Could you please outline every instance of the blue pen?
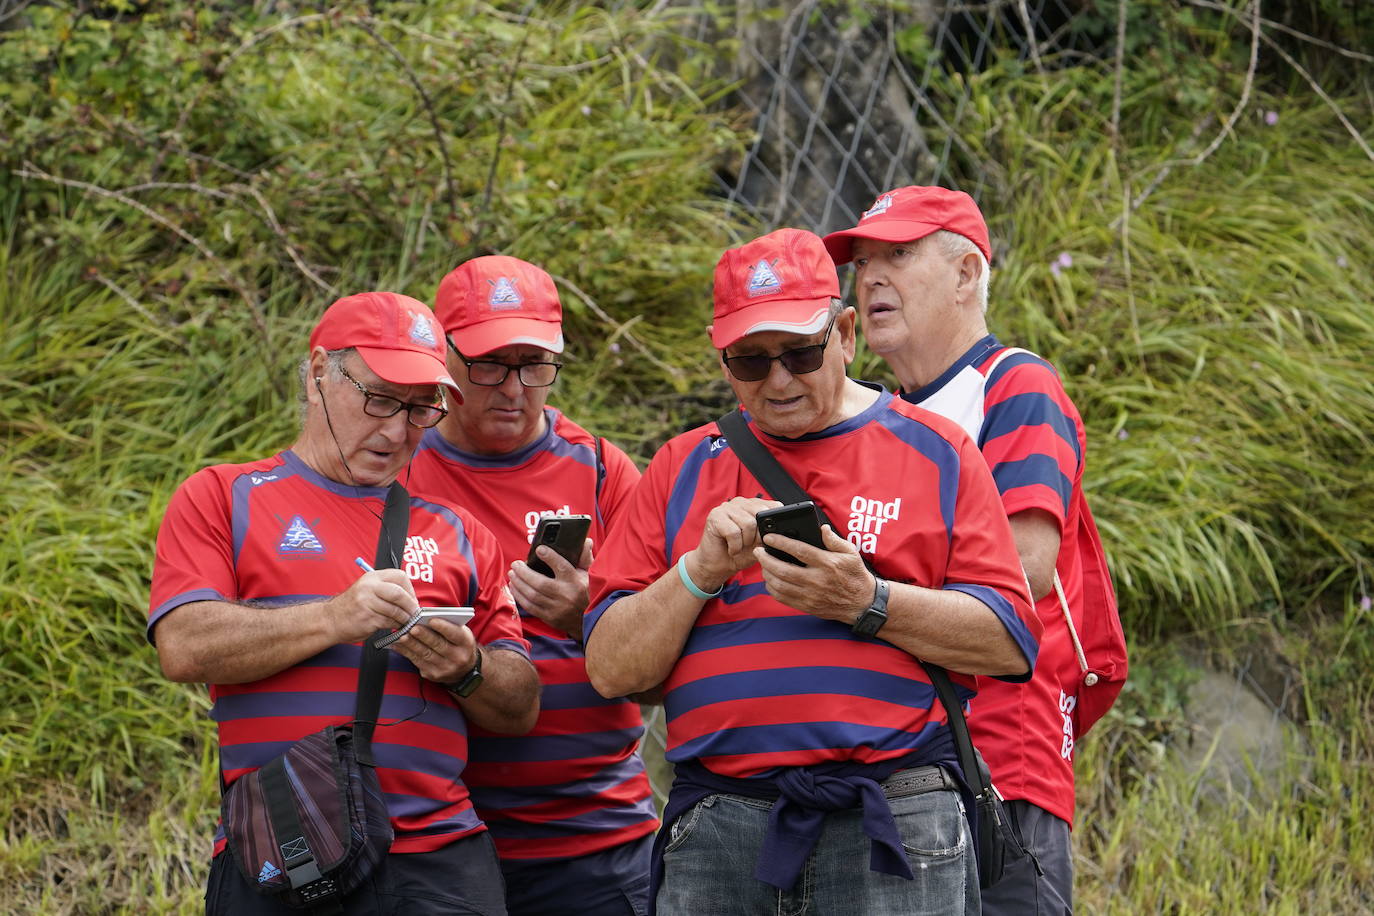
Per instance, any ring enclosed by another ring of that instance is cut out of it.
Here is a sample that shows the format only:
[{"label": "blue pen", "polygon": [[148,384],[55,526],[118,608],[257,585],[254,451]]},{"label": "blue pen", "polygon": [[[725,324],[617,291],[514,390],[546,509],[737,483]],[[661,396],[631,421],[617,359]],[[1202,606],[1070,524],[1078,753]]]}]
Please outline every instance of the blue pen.
[{"label": "blue pen", "polygon": [[376,570],[369,564],[361,557],[355,557],[355,563],[365,572],[371,572]]}]

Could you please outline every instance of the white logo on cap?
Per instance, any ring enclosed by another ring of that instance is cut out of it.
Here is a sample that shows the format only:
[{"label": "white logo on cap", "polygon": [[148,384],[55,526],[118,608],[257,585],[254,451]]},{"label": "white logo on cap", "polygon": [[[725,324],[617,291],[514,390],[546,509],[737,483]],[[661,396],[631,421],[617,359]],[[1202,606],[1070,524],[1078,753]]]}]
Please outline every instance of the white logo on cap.
[{"label": "white logo on cap", "polygon": [[891,207],[894,202],[893,195],[889,194],[884,194],[877,199],[870,209],[861,214],[860,220],[881,214]]},{"label": "white logo on cap", "polygon": [[430,347],[436,346],[437,339],[429,322],[422,314],[413,313],[413,321],[409,333],[410,338],[415,343]]},{"label": "white logo on cap", "polygon": [[782,287],[781,281],[767,261],[761,259],[752,269],[748,280],[747,289],[748,296],[754,296],[778,292]]},{"label": "white logo on cap", "polygon": [[499,277],[496,281],[491,281],[493,288],[489,296],[489,306],[494,310],[506,310],[519,308],[523,303],[523,298],[516,289],[513,278]]}]

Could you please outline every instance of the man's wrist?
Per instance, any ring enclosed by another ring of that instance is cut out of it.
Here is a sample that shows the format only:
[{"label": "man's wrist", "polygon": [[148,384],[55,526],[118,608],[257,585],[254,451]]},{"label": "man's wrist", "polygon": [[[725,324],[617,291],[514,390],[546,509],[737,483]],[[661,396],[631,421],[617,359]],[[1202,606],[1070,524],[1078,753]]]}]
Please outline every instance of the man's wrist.
[{"label": "man's wrist", "polygon": [[457,682],[443,684],[446,690],[458,697],[465,698],[471,695],[483,682],[482,666],[483,656],[481,644],[476,644],[473,667]]},{"label": "man's wrist", "polygon": [[723,579],[716,580],[700,568],[701,564],[692,562],[698,559],[696,550],[692,550],[682,556],[677,565],[678,571],[683,584],[694,596],[703,600],[708,600],[719,595],[723,588]]},{"label": "man's wrist", "polygon": [[887,623],[887,608],[889,596],[889,582],[874,574],[874,591],[872,600],[868,606],[860,611],[851,628],[856,635],[872,637]]}]

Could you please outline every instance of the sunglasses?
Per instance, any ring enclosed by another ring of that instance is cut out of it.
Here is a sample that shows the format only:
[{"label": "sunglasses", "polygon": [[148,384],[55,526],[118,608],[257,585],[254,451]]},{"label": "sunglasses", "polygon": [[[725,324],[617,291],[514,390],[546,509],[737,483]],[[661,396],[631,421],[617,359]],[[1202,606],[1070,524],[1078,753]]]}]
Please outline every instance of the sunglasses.
[{"label": "sunglasses", "polygon": [[836,320],[832,318],[820,343],[803,347],[788,349],[774,356],[755,354],[728,357],[721,351],[723,361],[731,373],[737,380],[749,382],[763,380],[770,374],[772,362],[777,361],[792,375],[800,375],[817,371],[823,364],[825,349]]}]

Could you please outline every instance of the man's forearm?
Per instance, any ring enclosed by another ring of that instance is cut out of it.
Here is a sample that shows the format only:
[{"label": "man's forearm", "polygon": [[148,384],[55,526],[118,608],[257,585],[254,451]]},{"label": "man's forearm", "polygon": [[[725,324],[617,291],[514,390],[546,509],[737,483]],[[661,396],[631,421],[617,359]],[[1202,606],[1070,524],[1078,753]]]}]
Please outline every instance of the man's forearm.
[{"label": "man's forearm", "polygon": [[325,600],[294,605],[268,607],[219,601],[196,601],[175,608],[155,624],[154,633],[164,676],[176,682],[229,684],[250,682],[271,676],[334,645],[323,611]]},{"label": "man's forearm", "polygon": [[538,714],[540,686],[538,676],[532,664],[517,652],[483,647],[483,683],[469,696],[458,701],[469,721],[491,731],[507,734],[524,734],[534,727]]},{"label": "man's forearm", "polygon": [[1019,675],[1029,671],[1027,659],[1000,619],[987,605],[970,595],[958,591],[926,588],[890,582],[891,593],[888,606],[888,620],[877,636],[924,660],[961,673],[980,675]]},{"label": "man's forearm", "polygon": [[619,697],[655,689],[666,679],[679,658],[704,602],[687,591],[680,581],[676,569],[671,569],[643,591],[620,598],[602,614],[586,645],[587,671],[593,687],[606,698]]}]

